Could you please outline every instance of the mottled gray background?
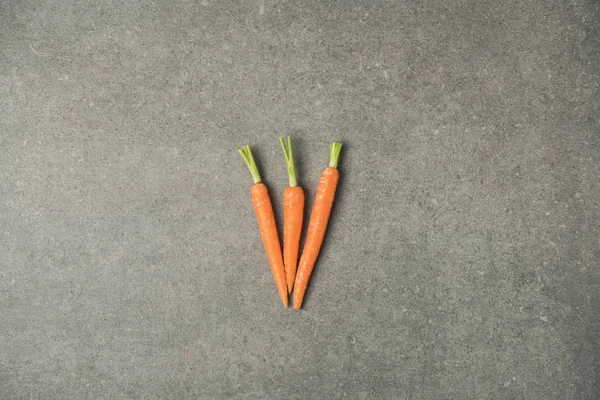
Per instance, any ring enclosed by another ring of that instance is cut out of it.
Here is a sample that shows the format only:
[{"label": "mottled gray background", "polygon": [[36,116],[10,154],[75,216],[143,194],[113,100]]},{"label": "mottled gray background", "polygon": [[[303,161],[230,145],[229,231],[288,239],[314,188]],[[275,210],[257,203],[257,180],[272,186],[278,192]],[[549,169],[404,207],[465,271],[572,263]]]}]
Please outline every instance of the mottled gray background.
[{"label": "mottled gray background", "polygon": [[[7,1],[0,2],[0,393],[1,399],[530,399],[600,399],[600,212],[600,4],[596,1],[235,1]],[[263,253],[249,197],[251,177],[235,149],[251,143],[281,220],[281,196],[287,181],[277,135],[293,135],[300,181],[310,199],[328,156],[328,142],[344,141],[340,185],[334,212],[302,312],[282,309]]]}]

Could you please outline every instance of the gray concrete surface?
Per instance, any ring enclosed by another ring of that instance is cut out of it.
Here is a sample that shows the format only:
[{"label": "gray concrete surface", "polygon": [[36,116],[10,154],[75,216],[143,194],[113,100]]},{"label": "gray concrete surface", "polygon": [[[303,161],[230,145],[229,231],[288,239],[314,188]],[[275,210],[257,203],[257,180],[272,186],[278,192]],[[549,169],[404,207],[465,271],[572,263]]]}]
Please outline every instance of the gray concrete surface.
[{"label": "gray concrete surface", "polygon": [[[599,239],[600,165],[600,13],[598,1],[299,1],[22,1],[0,2],[0,398],[5,399],[594,399],[600,398],[600,243]],[[342,178],[332,220],[302,312],[282,310],[266,263],[248,197],[251,178],[235,149],[251,143],[281,220],[281,196],[287,181],[277,135],[294,137],[300,182],[311,199],[331,141],[343,140]]]}]

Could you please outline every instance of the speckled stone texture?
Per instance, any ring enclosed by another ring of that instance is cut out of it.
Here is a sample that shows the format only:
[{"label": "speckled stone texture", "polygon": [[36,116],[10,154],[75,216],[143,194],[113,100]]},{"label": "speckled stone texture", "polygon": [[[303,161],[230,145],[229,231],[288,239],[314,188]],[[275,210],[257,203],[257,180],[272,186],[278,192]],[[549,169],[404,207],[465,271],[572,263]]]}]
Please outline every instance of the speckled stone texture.
[{"label": "speckled stone texture", "polygon": [[[100,1],[25,0],[0,2],[0,398],[5,399],[437,399],[592,400],[600,399],[600,4],[593,0],[465,1]],[[300,184],[306,189],[307,218],[319,175],[328,162],[328,142],[342,140],[341,179],[328,232],[301,312],[282,309],[263,251],[248,193],[252,180],[236,149],[251,144],[281,222],[281,197],[288,180],[277,135],[293,135]]]}]

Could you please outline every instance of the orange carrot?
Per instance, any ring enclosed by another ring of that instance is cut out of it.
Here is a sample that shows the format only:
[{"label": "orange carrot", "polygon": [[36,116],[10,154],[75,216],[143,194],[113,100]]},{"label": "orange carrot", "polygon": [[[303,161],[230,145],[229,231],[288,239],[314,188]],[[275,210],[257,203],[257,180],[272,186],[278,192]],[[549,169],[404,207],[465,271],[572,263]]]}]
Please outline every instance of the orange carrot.
[{"label": "orange carrot", "polygon": [[293,301],[293,306],[296,310],[300,309],[309,279],[321,247],[329,218],[339,177],[337,166],[342,145],[343,144],[335,142],[330,145],[330,160],[329,167],[322,172],[318,185],[311,215],[304,247],[298,267],[294,284]]},{"label": "orange carrot", "polygon": [[276,227],[273,210],[266,186],[262,183],[258,170],[249,146],[244,146],[239,152],[249,169],[253,177],[254,183],[250,190],[253,206],[256,216],[264,248],[268,258],[271,269],[279,295],[286,309],[288,306],[288,293],[286,285],[286,279],[280,243]]},{"label": "orange carrot", "polygon": [[304,203],[304,193],[301,187],[297,186],[294,162],[290,137],[288,135],[287,140],[287,148],[283,137],[279,137],[284,154],[287,172],[288,172],[289,184],[284,191],[283,199],[284,211],[284,261],[288,292],[291,292],[294,284],[295,277],[298,258],[299,244],[303,219]]}]

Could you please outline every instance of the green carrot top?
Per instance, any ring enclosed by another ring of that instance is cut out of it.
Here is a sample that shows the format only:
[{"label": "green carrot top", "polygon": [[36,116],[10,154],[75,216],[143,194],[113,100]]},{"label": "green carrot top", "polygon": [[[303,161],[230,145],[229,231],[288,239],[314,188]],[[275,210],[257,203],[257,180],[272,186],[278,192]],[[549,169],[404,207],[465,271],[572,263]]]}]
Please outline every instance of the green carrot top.
[{"label": "green carrot top", "polygon": [[342,146],[342,143],[336,142],[334,142],[330,144],[330,160],[329,167],[332,168],[337,168],[337,167]]},{"label": "green carrot top", "polygon": [[261,178],[251,151],[250,147],[247,145],[238,150],[240,154],[247,166],[253,178],[255,184],[259,183],[261,182]]},{"label": "green carrot top", "polygon": [[292,148],[290,136],[287,136],[287,148],[285,141],[283,137],[279,137],[280,143],[283,150],[289,181],[289,186],[293,187],[297,186],[297,183],[294,162]]}]

